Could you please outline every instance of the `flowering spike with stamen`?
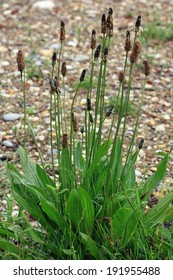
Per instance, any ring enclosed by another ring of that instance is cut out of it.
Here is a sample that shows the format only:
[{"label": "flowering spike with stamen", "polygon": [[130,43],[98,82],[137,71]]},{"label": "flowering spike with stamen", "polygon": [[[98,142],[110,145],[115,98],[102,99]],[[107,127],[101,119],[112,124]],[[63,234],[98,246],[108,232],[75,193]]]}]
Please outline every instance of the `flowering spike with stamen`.
[{"label": "flowering spike with stamen", "polygon": [[119,74],[118,79],[121,84],[124,80],[124,71],[120,71]]},{"label": "flowering spike with stamen", "polygon": [[112,37],[113,35],[113,16],[112,18],[113,13],[113,9],[111,8],[109,8],[108,13],[108,15],[106,21],[107,33],[108,37]]},{"label": "flowering spike with stamen", "polygon": [[127,30],[126,35],[125,44],[124,48],[127,54],[129,51],[131,51],[132,47],[132,44],[130,36],[130,32],[131,31]]},{"label": "flowering spike with stamen", "polygon": [[67,73],[67,71],[66,62],[63,62],[61,66],[61,73],[63,77],[65,77]]},{"label": "flowering spike with stamen", "polygon": [[150,66],[147,60],[144,60],[143,62],[144,68],[144,72],[145,76],[149,76],[150,74],[150,69],[151,71]]},{"label": "flowering spike with stamen", "polygon": [[141,51],[141,46],[140,42],[135,42],[133,48],[132,52],[130,56],[130,62],[133,63],[137,62],[138,59]]},{"label": "flowering spike with stamen", "polygon": [[17,54],[17,60],[16,58],[17,62],[18,70],[19,71],[21,72],[21,78],[22,76],[22,71],[23,72],[25,67],[24,56],[22,50],[19,50]]},{"label": "flowering spike with stamen", "polygon": [[106,15],[104,14],[102,14],[101,21],[101,33],[105,35],[106,33]]},{"label": "flowering spike with stamen", "polygon": [[60,40],[62,43],[65,39],[65,22],[63,21],[61,21],[60,34]]}]

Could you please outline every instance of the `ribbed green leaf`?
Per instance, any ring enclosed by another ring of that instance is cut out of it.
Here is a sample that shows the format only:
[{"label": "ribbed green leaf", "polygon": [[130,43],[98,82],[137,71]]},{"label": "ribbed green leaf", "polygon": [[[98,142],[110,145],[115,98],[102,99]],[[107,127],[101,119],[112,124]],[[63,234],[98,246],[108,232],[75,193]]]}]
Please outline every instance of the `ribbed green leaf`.
[{"label": "ribbed green leaf", "polygon": [[67,203],[66,209],[66,213],[70,219],[70,221],[74,224],[77,229],[82,228],[84,231],[84,225],[82,221],[83,218],[82,215],[83,212],[81,203],[79,199],[79,196],[77,190],[72,189],[69,196]]},{"label": "ribbed green leaf", "polygon": [[78,142],[77,146],[74,153],[74,157],[75,167],[78,169],[83,171],[85,168],[85,161],[82,154],[82,148],[80,142]]},{"label": "ribbed green leaf", "polygon": [[124,248],[130,241],[133,237],[135,232],[136,231],[138,222],[137,211],[133,211],[128,218],[125,224],[125,226],[123,232],[122,239],[120,244],[120,248]]},{"label": "ribbed green leaf", "polygon": [[60,176],[61,190],[65,188],[68,188],[69,190],[74,186],[75,178],[76,180],[75,175],[73,169],[69,152],[67,148],[66,148],[62,150],[61,159],[61,161],[59,169]]},{"label": "ribbed green leaf", "polygon": [[22,168],[27,182],[33,184],[40,185],[40,181],[37,175],[36,166],[35,162],[34,164],[33,162],[22,147],[20,146],[18,149],[18,154],[19,152]]},{"label": "ribbed green leaf", "polygon": [[111,143],[111,142],[107,140],[108,141],[106,141],[99,147],[95,157],[92,162],[85,175],[86,179],[91,177],[92,176],[95,169],[101,159],[108,151],[110,147]]},{"label": "ribbed green leaf", "polygon": [[83,188],[79,187],[78,189],[79,199],[81,203],[82,209],[82,215],[83,215],[86,228],[87,232],[91,232],[93,228],[94,220],[94,209],[92,201],[89,195]]},{"label": "ribbed green leaf", "polygon": [[37,163],[36,165],[36,169],[37,175],[40,180],[42,184],[42,186],[51,185],[49,186],[55,187],[54,181],[46,174],[45,170],[41,168]]},{"label": "ribbed green leaf", "polygon": [[170,205],[173,200],[173,192],[171,192],[164,197],[153,207],[146,213],[143,220],[145,225],[148,226],[157,225],[155,224],[161,223],[165,221],[170,219],[171,221],[173,218],[173,205]]},{"label": "ribbed green leaf", "polygon": [[123,232],[125,228],[127,221],[130,215],[132,214],[133,210],[130,208],[121,208],[113,215],[112,226],[112,234],[114,239],[116,240],[121,237],[122,239]]},{"label": "ribbed green leaf", "polygon": [[97,260],[103,260],[104,258],[101,253],[100,250],[97,245],[96,242],[87,235],[83,233],[80,232],[80,234],[83,240],[87,250],[88,250],[93,257]]},{"label": "ribbed green leaf", "polygon": [[1,249],[10,253],[18,254],[22,253],[22,250],[10,242],[4,239],[0,238],[0,247]]},{"label": "ribbed green leaf", "polygon": [[49,226],[48,225],[48,224],[44,216],[43,217],[43,213],[38,204],[37,206],[32,200],[27,200],[20,196],[18,193],[14,192],[13,193],[14,197],[21,207],[22,207],[26,210],[37,220],[42,224],[45,225]]},{"label": "ribbed green leaf", "polygon": [[54,206],[52,202],[46,201],[44,197],[40,196],[40,199],[41,207],[46,214],[47,214],[50,219],[51,219],[58,225],[59,229],[61,229],[63,231],[68,228],[68,224],[67,223],[64,219],[63,217],[59,212]]},{"label": "ribbed green leaf", "polygon": [[132,162],[130,162],[126,168],[125,169],[125,170],[122,180],[123,187],[127,190],[130,189],[134,189],[135,187],[136,181],[135,170],[134,166]]},{"label": "ribbed green leaf", "polygon": [[141,187],[140,196],[143,198],[140,200],[147,202],[153,189],[155,188],[164,177],[166,173],[167,166],[168,160],[168,155],[166,155],[158,165],[157,167],[157,171],[150,177],[147,180],[144,184],[142,183]]},{"label": "ribbed green leaf", "polygon": [[100,172],[99,172],[96,182],[95,187],[95,191],[96,195],[99,194],[99,193],[104,185],[105,185],[107,173],[108,171],[108,166],[106,166],[100,170],[102,171]]},{"label": "ribbed green leaf", "polygon": [[114,193],[116,193],[118,187],[122,172],[122,142],[119,136],[117,140],[114,144],[112,149],[110,163],[109,170],[107,174],[107,185],[106,189],[107,195]]}]

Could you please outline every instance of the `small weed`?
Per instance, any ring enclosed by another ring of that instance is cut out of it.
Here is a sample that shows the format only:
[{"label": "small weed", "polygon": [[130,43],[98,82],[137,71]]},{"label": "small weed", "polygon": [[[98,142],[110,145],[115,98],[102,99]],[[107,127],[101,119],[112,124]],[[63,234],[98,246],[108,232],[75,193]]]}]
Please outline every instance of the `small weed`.
[{"label": "small weed", "polygon": [[42,78],[42,75],[40,67],[35,64],[35,60],[32,56],[28,56],[25,60],[26,66],[26,79],[32,79],[34,78],[38,80]]},{"label": "small weed", "polygon": [[28,115],[34,115],[36,112],[36,110],[34,106],[30,106],[27,110]]},{"label": "small weed", "polygon": [[144,43],[149,44],[147,43],[151,40],[156,40],[160,42],[172,41],[173,39],[173,24],[167,24],[163,25],[163,23],[157,20],[149,23],[144,26],[142,34],[142,41],[144,41]]}]

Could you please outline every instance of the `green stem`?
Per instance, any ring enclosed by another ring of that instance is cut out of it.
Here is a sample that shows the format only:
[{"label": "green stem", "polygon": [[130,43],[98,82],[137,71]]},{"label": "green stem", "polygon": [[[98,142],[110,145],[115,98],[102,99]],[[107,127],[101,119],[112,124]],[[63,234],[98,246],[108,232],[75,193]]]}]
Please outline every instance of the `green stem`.
[{"label": "green stem", "polygon": [[[88,162],[89,155],[90,149],[90,141],[91,143],[90,138],[90,117],[89,113],[91,113],[87,111],[87,107],[86,105],[85,116],[85,137],[86,159],[87,164]],[[94,60],[92,63],[90,76],[89,87],[87,95],[87,99],[89,98],[91,100],[92,87],[93,81],[93,74],[95,62]],[[87,117],[88,119],[88,126],[87,123]]]},{"label": "green stem", "polygon": [[58,77],[58,81],[59,80],[60,72],[60,65],[62,52],[63,44],[61,40],[61,42],[60,49],[58,63],[58,75],[57,73]]},{"label": "green stem", "polygon": [[25,69],[23,72],[23,80],[22,77],[22,71],[21,74],[21,82],[23,94],[24,104],[24,148],[26,152],[26,131],[27,115],[27,111],[26,100],[26,96],[25,81]]},{"label": "green stem", "polygon": [[66,134],[67,131],[66,120],[66,116],[65,103],[65,79],[63,75],[63,87],[64,97],[64,101],[63,105],[64,109],[64,130]]},{"label": "green stem", "polygon": [[50,136],[51,148],[51,152],[52,166],[53,172],[54,182],[56,185],[55,170],[54,160],[53,149],[53,133],[52,118],[52,111],[53,107],[52,109],[53,105],[52,96],[53,94],[51,90],[50,92]]},{"label": "green stem", "polygon": [[81,84],[81,82],[79,82],[79,83],[76,90],[74,95],[73,98],[71,106],[70,115],[71,120],[70,131],[70,156],[72,160],[72,155],[73,147],[72,149],[73,134],[73,123],[72,118],[74,103],[79,89]]},{"label": "green stem", "polygon": [[141,114],[141,110],[143,102],[144,95],[146,82],[147,78],[145,75],[145,78],[144,83],[142,89],[142,94],[140,104],[138,110],[135,126],[131,141],[129,147],[127,154],[125,163],[123,171],[123,175],[124,174],[124,170],[130,159],[130,154],[131,156],[134,144],[134,141],[136,136],[139,123],[139,119]]}]

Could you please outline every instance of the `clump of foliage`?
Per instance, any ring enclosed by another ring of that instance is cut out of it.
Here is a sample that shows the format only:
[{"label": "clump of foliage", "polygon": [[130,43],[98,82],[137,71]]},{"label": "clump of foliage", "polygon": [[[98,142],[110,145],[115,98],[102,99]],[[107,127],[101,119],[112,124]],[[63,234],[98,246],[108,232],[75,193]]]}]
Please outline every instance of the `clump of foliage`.
[{"label": "clump of foliage", "polygon": [[[124,66],[118,77],[119,85],[115,102],[105,113],[106,76],[111,47],[110,43],[113,35],[113,11],[110,7],[107,14],[103,14],[101,18],[102,43],[96,46],[96,31],[92,29],[91,38],[91,47],[92,57],[90,70],[83,69],[72,100],[70,112],[66,110],[66,82],[67,68],[65,62],[61,63],[63,46],[65,39],[65,22],[61,20],[60,33],[60,54],[53,53],[52,60],[52,69],[50,81],[50,134],[52,177],[47,174],[45,164],[40,153],[41,165],[32,161],[29,156],[27,149],[26,133],[25,132],[24,150],[21,146],[18,151],[23,171],[22,173],[10,162],[7,166],[9,179],[11,183],[12,197],[7,199],[8,203],[6,216],[1,215],[0,224],[0,253],[2,259],[71,259],[75,260],[92,259],[167,259],[172,258],[173,241],[172,236],[172,229],[165,228],[164,222],[173,219],[173,207],[171,203],[173,199],[173,191],[164,196],[151,210],[146,211],[147,202],[153,190],[165,176],[168,159],[168,155],[164,154],[154,174],[148,178],[144,178],[138,185],[135,174],[135,163],[143,146],[143,138],[135,150],[133,149],[138,126],[147,78],[150,73],[150,67],[146,59],[143,63],[144,80],[137,115],[127,153],[122,150],[126,135],[127,116],[131,90],[131,84],[134,77],[133,72],[136,62],[140,59],[141,47],[139,33],[141,25],[141,15],[136,20],[133,41],[129,30],[126,36],[124,50],[125,57]],[[87,86],[81,89],[86,91],[86,104],[84,122],[80,126],[77,118],[75,102],[87,75],[88,77]],[[21,74],[21,80],[24,97],[24,104],[26,104],[25,77],[25,67],[23,55],[19,50],[18,57],[18,69]],[[24,106],[24,130],[28,125],[35,140],[37,140],[27,117],[26,106]],[[12,215],[12,205],[13,199],[18,202],[19,208],[17,217]],[[110,125],[107,137],[102,133],[103,126],[106,119],[110,119]],[[115,117],[114,110],[119,103],[118,119]],[[93,81],[97,72],[96,90],[93,90]],[[55,143],[57,147],[57,156],[54,155],[53,150]],[[55,165],[55,156],[58,161],[58,169]],[[54,128],[56,133],[55,140],[53,132]],[[60,91],[60,81],[63,85]],[[125,88],[125,78],[127,83]],[[36,222],[34,226],[32,220]]]}]

